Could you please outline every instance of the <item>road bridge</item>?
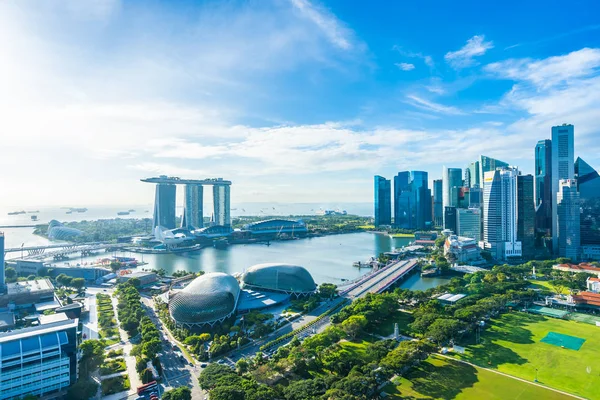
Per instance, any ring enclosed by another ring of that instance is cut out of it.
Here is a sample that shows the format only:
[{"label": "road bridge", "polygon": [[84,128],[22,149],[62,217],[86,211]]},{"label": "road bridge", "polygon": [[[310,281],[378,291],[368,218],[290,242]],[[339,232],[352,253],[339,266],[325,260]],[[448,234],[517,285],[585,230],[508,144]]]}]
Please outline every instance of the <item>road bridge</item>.
[{"label": "road bridge", "polygon": [[5,253],[21,252],[22,256],[27,251],[27,256],[20,257],[20,259],[33,260],[40,260],[51,257],[56,258],[67,256],[68,254],[79,253],[79,252],[83,255],[87,255],[95,251],[103,250],[107,251],[112,250],[118,250],[126,246],[125,244],[106,243],[96,242],[84,243],[77,244],[69,243],[55,244],[43,246],[33,246],[9,248],[5,249]]}]

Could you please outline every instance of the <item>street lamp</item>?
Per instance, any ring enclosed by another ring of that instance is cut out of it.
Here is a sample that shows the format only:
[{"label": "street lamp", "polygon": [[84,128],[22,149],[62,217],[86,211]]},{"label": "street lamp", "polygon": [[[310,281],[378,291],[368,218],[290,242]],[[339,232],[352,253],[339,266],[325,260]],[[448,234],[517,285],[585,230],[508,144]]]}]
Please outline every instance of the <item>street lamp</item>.
[{"label": "street lamp", "polygon": [[538,382],[538,368],[536,368],[535,371],[535,377],[534,382]]}]

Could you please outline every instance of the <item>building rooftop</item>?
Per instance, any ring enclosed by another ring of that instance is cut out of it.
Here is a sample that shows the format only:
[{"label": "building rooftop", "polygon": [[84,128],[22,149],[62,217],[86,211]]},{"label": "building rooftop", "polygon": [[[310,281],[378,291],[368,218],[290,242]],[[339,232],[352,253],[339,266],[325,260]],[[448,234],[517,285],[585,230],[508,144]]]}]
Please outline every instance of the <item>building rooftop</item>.
[{"label": "building rooftop", "polygon": [[238,311],[243,311],[255,309],[260,309],[269,307],[283,302],[289,300],[290,296],[289,294],[282,293],[266,292],[256,291],[248,289],[243,289],[240,294],[240,298],[238,304]]},{"label": "building rooftop", "polygon": [[69,320],[69,319],[64,321],[54,322],[44,325],[35,326],[12,331],[10,332],[0,333],[0,343],[3,343],[28,337],[34,335],[40,335],[48,333],[61,331],[70,328],[77,328],[78,324],[78,319]]},{"label": "building rooftop", "polygon": [[52,323],[68,320],[69,318],[63,313],[56,313],[58,314],[46,315],[40,315],[39,320],[41,325],[46,325]]},{"label": "building rooftop", "polygon": [[466,294],[455,294],[447,293],[437,297],[438,300],[446,302],[454,303],[463,298],[466,297]]},{"label": "building rooftop", "polygon": [[566,269],[582,271],[590,271],[596,273],[600,273],[600,268],[597,267],[591,264],[585,263],[581,263],[579,264],[558,264],[553,266],[554,269]]},{"label": "building rooftop", "polygon": [[61,305],[55,298],[54,300],[35,304],[35,308],[37,312],[43,312],[43,311],[55,309],[61,307]]},{"label": "building rooftop", "polygon": [[162,175],[161,176],[141,179],[142,182],[152,183],[175,184],[186,184],[209,185],[231,185],[231,181],[225,180],[221,178],[209,178],[200,180],[196,179],[184,179],[177,177],[169,177]]},{"label": "building rooftop", "polygon": [[12,312],[4,312],[0,313],[0,330],[8,328],[13,327],[15,323],[14,313]]},{"label": "building rooftop", "polygon": [[24,293],[31,293],[47,291],[53,291],[54,288],[51,282],[47,279],[41,279],[39,280],[34,280],[26,281],[11,283],[7,284],[7,294],[12,295],[16,295]]}]

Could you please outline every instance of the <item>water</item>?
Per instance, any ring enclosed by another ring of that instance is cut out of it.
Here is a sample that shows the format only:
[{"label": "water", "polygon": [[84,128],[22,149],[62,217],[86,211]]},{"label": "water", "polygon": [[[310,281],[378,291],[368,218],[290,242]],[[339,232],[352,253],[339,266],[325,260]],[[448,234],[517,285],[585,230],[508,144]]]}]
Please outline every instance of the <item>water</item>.
[{"label": "water", "polygon": [[[296,264],[304,267],[310,272],[317,283],[329,282],[339,284],[346,280],[352,280],[370,271],[366,268],[359,269],[351,265],[356,261],[366,261],[371,257],[407,245],[411,239],[403,238],[391,238],[386,235],[367,233],[352,233],[354,234],[334,235],[314,238],[275,242],[268,246],[261,244],[233,245],[225,249],[205,248],[196,252],[177,254],[140,254],[125,252],[110,254],[135,257],[148,263],[142,269],[165,269],[169,274],[179,270],[196,272],[202,270],[206,272],[223,272],[231,274],[243,271],[254,264],[272,262]],[[24,242],[26,246],[33,245],[42,245],[48,243],[46,239],[33,235],[33,228],[5,228],[6,247],[19,247]],[[447,282],[443,278],[420,278],[419,274],[413,274],[402,283],[400,287],[422,290]],[[109,254],[99,253],[94,256],[82,258],[74,257],[68,261],[71,265],[89,263]],[[18,258],[21,253],[9,253],[7,258]],[[55,265],[62,265],[64,262],[56,262]]]}]

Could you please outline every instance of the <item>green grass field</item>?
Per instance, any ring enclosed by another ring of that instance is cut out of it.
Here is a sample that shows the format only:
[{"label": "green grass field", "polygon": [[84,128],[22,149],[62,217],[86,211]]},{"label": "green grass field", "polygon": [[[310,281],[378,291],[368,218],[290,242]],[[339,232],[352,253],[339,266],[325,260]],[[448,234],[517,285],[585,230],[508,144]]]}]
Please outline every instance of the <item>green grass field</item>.
[{"label": "green grass field", "polygon": [[450,360],[434,355],[407,373],[405,377],[396,379],[394,383],[385,387],[384,391],[389,394],[391,399],[462,399],[466,400],[493,399],[507,399],[532,400],[543,399],[547,400],[564,399],[564,396],[549,390],[488,371],[455,361]]},{"label": "green grass field", "polygon": [[402,311],[398,311],[390,315],[387,319],[383,321],[379,324],[373,329],[368,330],[369,333],[386,337],[394,333],[394,324],[398,323],[400,333],[408,334],[408,324],[414,321],[412,314]]},{"label": "green grass field", "polygon": [[[554,293],[558,293],[557,292],[554,287],[551,283],[551,281],[531,280],[529,281],[532,283],[531,287],[535,289],[546,289]],[[569,290],[568,288],[564,288],[557,294],[569,294]]]},{"label": "green grass field", "polygon": [[398,233],[393,233],[389,235],[389,236],[393,238],[414,238],[415,236],[414,234]]},{"label": "green grass field", "polygon": [[342,348],[348,351],[358,358],[363,358],[367,355],[366,352],[367,347],[370,343],[369,341],[363,340],[360,342],[340,341],[339,343]]},{"label": "green grass field", "polygon": [[[457,355],[457,357],[481,366],[497,369],[502,372],[528,380],[534,380],[537,368],[539,382],[547,386],[592,399],[600,399],[600,352],[600,328],[592,325],[519,312],[515,312],[503,315],[492,323],[481,335],[483,342],[477,345],[471,344],[463,355]],[[578,351],[540,342],[550,331],[578,337],[587,340]]]}]

